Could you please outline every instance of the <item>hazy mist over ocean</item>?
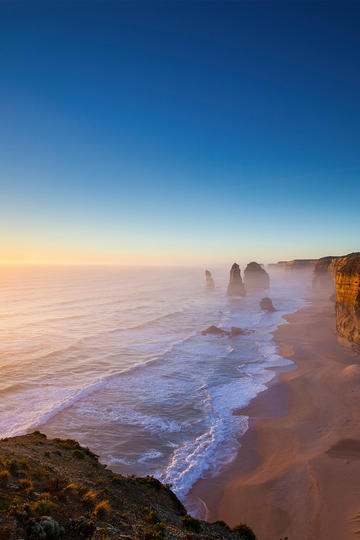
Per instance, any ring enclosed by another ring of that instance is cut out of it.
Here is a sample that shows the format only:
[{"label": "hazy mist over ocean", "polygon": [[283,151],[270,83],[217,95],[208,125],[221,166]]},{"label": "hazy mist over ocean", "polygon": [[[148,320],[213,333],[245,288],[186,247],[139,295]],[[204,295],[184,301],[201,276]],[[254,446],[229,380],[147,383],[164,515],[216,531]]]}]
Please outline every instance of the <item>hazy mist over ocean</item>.
[{"label": "hazy mist over ocean", "polygon": [[[217,473],[224,464],[233,458],[238,447],[238,436],[247,430],[247,417],[232,415],[235,410],[242,407],[263,390],[275,373],[267,368],[289,363],[279,357],[271,333],[283,320],[281,315],[295,311],[305,303],[308,284],[273,277],[268,293],[278,311],[269,314],[260,310],[259,301],[265,293],[250,294],[241,299],[226,297],[228,269],[219,267],[212,271],[216,286],[214,291],[206,290],[203,268],[181,269],[74,267],[9,267],[2,269],[0,288],[2,300],[0,307],[0,361],[2,365],[0,419],[0,437],[18,434],[39,427],[50,436],[75,438],[96,452],[114,470],[127,474],[152,474],[171,485],[182,500],[197,479]],[[213,324],[228,329],[234,326],[255,331],[235,338],[203,335],[201,330]]]}]

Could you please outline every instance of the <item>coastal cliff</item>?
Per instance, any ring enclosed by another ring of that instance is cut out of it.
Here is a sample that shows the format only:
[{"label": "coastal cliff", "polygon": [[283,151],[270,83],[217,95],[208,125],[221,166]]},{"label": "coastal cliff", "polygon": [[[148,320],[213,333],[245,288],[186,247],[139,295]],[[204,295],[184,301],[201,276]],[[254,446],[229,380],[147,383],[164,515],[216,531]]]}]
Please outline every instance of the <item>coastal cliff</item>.
[{"label": "coastal cliff", "polygon": [[336,281],[336,302],[335,306],[336,312],[336,325],[338,333],[342,336],[356,343],[360,344],[360,253],[352,253],[337,260]]},{"label": "coastal cliff", "polygon": [[312,272],[316,263],[317,263],[318,259],[294,259],[296,260],[285,261],[281,261],[274,263],[268,265],[269,269],[274,270],[283,270],[286,272],[297,272],[306,274]]},{"label": "coastal cliff", "polygon": [[320,293],[322,292],[327,293],[331,293],[335,291],[335,278],[337,263],[340,257],[334,256],[328,256],[319,259],[314,266],[313,275],[312,287],[314,292]]},{"label": "coastal cliff", "polygon": [[269,274],[261,267],[261,265],[255,262],[250,262],[247,266],[244,272],[244,282],[246,290],[260,290],[269,288],[270,284]]},{"label": "coastal cliff", "polygon": [[159,538],[188,539],[186,538],[255,540],[252,530],[243,524],[231,529],[223,522],[208,523],[193,518],[187,514],[185,508],[168,486],[163,485],[153,477],[125,477],[112,472],[99,462],[97,456],[74,440],[49,439],[38,431],[28,435],[0,440],[0,540],[48,540],[64,539],[113,540],[117,539],[148,540]]},{"label": "coastal cliff", "polygon": [[227,293],[228,296],[246,296],[246,291],[242,280],[240,268],[238,264],[234,263],[231,268],[230,273],[230,278]]}]

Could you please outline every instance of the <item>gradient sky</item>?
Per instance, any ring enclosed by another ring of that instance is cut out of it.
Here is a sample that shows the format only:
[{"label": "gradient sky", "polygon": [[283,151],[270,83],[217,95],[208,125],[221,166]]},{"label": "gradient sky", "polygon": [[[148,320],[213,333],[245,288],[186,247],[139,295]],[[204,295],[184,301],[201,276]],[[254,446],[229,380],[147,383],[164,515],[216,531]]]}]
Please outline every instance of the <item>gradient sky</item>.
[{"label": "gradient sky", "polygon": [[138,264],[204,264],[254,259],[260,261],[342,254],[360,249],[360,2],[339,1],[200,1],[64,1],[2,0],[0,4],[0,262],[52,262]]}]

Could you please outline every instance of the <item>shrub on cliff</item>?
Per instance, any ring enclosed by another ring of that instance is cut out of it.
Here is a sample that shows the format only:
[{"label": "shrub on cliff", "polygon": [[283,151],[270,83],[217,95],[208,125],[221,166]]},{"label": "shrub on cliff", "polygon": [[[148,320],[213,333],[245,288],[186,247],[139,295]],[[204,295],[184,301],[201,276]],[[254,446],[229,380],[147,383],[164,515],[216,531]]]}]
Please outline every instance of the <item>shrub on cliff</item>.
[{"label": "shrub on cliff", "polygon": [[42,516],[51,514],[54,509],[55,505],[46,497],[42,498],[38,501],[34,503],[33,508],[35,512],[36,513]]},{"label": "shrub on cliff", "polygon": [[256,540],[256,536],[252,529],[244,523],[240,523],[233,528],[232,531],[237,533],[241,539],[242,540]]},{"label": "shrub on cliff", "polygon": [[200,533],[202,528],[201,523],[201,521],[197,519],[192,517],[188,514],[187,514],[181,518],[181,524],[185,527],[194,531],[195,532]]},{"label": "shrub on cliff", "polygon": [[8,471],[7,470],[3,470],[1,471],[0,472],[0,486],[5,487],[9,484],[8,483],[10,475]]},{"label": "shrub on cliff", "polygon": [[108,500],[105,500],[98,503],[95,508],[94,513],[95,516],[101,519],[105,518],[106,516],[110,511],[110,504]]},{"label": "shrub on cliff", "polygon": [[151,476],[146,476],[144,477],[137,477],[136,480],[142,484],[146,485],[149,487],[151,487],[160,490],[160,489],[162,486],[161,482],[157,479]]}]

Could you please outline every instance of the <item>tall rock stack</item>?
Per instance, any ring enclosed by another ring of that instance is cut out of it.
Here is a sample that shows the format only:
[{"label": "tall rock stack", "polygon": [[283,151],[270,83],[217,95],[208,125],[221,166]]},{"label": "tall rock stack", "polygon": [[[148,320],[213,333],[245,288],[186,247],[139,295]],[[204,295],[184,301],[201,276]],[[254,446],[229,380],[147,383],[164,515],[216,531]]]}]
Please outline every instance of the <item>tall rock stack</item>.
[{"label": "tall rock stack", "polygon": [[313,275],[312,287],[314,292],[321,294],[321,293],[332,294],[335,290],[335,277],[337,264],[339,257],[332,256],[328,256],[319,259],[314,266]]},{"label": "tall rock stack", "polygon": [[238,264],[234,263],[231,268],[230,273],[230,278],[227,293],[228,296],[245,296],[246,294],[245,288],[241,276],[241,272]]},{"label": "tall rock stack", "polygon": [[244,282],[246,291],[250,291],[263,290],[268,289],[270,285],[269,275],[261,266],[261,265],[255,262],[250,262],[247,266],[244,272]]},{"label": "tall rock stack", "polygon": [[214,289],[215,287],[214,281],[212,277],[211,272],[207,270],[205,270],[206,286],[207,289]]},{"label": "tall rock stack", "polygon": [[353,253],[337,260],[336,283],[336,326],[339,334],[353,342],[360,344],[360,253]]}]

